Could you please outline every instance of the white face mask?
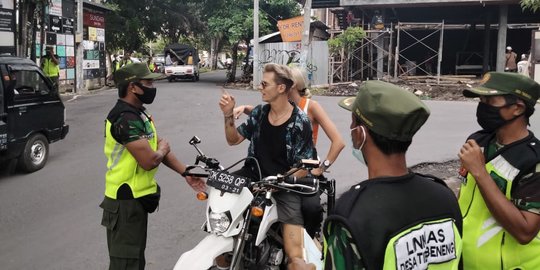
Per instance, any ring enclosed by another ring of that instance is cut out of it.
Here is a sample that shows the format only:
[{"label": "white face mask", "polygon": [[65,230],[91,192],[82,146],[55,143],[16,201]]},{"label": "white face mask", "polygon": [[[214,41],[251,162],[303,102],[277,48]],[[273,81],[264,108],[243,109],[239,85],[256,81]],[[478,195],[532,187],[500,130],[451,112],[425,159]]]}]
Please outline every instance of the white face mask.
[{"label": "white face mask", "polygon": [[362,149],[366,141],[366,135],[365,128],[362,126],[358,126],[350,130],[352,131],[358,128],[362,128],[363,140],[359,148],[357,150],[354,146],[354,142],[351,134],[351,141],[352,151],[352,155],[357,159],[363,164],[367,166],[367,162],[365,160],[364,156],[362,152]]}]

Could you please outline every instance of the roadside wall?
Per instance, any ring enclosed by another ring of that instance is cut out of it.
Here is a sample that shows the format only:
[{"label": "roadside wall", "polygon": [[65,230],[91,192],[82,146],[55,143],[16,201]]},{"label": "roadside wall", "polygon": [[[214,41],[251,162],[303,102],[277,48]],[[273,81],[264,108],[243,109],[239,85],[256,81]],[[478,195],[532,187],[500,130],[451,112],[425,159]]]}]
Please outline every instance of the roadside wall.
[{"label": "roadside wall", "polygon": [[[299,66],[300,62],[301,42],[283,42],[279,43],[267,43],[259,45],[259,63],[257,71],[262,79],[262,71],[265,64],[272,63],[281,64],[291,66]],[[313,41],[311,44],[307,61],[307,70],[304,71],[308,85],[317,85],[328,84],[328,58],[329,54],[328,49],[328,45],[326,41]]]}]

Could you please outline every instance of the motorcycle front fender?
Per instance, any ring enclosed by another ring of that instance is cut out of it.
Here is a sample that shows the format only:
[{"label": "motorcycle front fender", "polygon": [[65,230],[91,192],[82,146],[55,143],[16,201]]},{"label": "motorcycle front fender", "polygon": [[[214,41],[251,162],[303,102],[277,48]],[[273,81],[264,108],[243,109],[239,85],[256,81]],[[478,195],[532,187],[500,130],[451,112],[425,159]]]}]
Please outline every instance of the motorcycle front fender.
[{"label": "motorcycle front fender", "polygon": [[175,265],[174,270],[183,270],[187,269],[194,270],[206,270],[212,266],[215,258],[223,253],[227,252],[232,251],[234,239],[231,237],[227,237],[219,236],[214,234],[210,234],[202,240],[199,244],[189,251],[183,253]]}]

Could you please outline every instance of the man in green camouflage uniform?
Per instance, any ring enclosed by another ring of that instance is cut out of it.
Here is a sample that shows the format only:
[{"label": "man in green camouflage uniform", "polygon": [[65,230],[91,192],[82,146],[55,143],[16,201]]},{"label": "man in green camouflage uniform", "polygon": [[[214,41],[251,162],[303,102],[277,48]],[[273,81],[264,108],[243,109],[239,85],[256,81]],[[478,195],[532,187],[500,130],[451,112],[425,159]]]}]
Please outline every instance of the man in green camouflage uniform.
[{"label": "man in green camouflage uniform", "polygon": [[464,90],[464,96],[480,98],[476,113],[477,122],[483,129],[470,135],[458,154],[462,165],[460,173],[462,182],[460,191],[459,202],[463,218],[463,259],[464,269],[470,270],[493,269],[540,269],[540,168],[540,140],[528,129],[529,119],[534,112],[534,108],[540,96],[540,84],[521,74],[505,72],[490,72],[485,74],[479,86]]},{"label": "man in green camouflage uniform", "polygon": [[453,193],[442,180],[409,172],[407,167],[405,155],[414,135],[428,119],[430,113],[428,108],[413,94],[395,85],[379,81],[368,81],[361,85],[356,98],[348,98],[341,101],[340,106],[352,112],[350,125],[353,154],[368,170],[369,179],[359,182],[341,196],[337,202],[334,212],[329,215],[323,227],[325,242],[325,269],[345,270],[378,269],[458,269],[461,252],[461,216],[456,198]]},{"label": "man in green camouflage uniform", "polygon": [[[170,150],[169,143],[164,139],[157,136],[153,120],[142,104],[152,104],[156,94],[156,90],[153,86],[153,80],[160,76],[150,72],[144,63],[133,63],[119,69],[115,74],[115,81],[118,87],[120,98],[115,106],[110,112],[105,122],[105,143],[104,152],[108,160],[105,181],[105,197],[100,206],[103,210],[102,224],[107,230],[107,239],[110,261],[109,270],[144,269],[148,214],[154,212],[158,206],[160,197],[160,189],[154,177],[158,166],[162,163],[181,175],[185,170],[185,165],[177,159]],[[203,180],[196,178],[186,177],[186,181],[195,191],[202,191],[206,188]]]}]

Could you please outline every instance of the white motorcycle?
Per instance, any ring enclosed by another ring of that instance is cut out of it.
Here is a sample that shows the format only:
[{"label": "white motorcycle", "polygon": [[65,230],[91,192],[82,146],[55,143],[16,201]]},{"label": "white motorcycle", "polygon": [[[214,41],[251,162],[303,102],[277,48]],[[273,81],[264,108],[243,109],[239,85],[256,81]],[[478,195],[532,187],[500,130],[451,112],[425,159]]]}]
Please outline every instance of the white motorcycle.
[{"label": "white motorcycle", "polygon": [[[276,204],[273,194],[276,190],[293,192],[305,195],[312,195],[318,192],[320,187],[332,195],[328,200],[330,208],[333,204],[333,192],[335,183],[333,179],[329,181],[310,177],[298,179],[291,176],[295,171],[302,169],[310,169],[318,166],[318,161],[304,160],[291,172],[285,175],[269,176],[258,181],[231,174],[227,171],[246,159],[240,160],[228,168],[223,168],[216,159],[206,157],[197,146],[201,140],[195,136],[188,142],[198,150],[195,165],[187,167],[185,175],[189,175],[207,178],[208,193],[198,194],[198,198],[207,196],[206,221],[201,228],[209,233],[197,246],[181,255],[173,270],[199,270],[216,269],[215,259],[219,256],[227,259],[231,269],[237,270],[250,269],[286,269],[287,259],[284,254],[283,245],[277,213]],[[314,263],[318,270],[322,268],[321,251],[304,229],[304,259],[309,263]],[[195,170],[203,171],[198,173],[191,172]]]}]

